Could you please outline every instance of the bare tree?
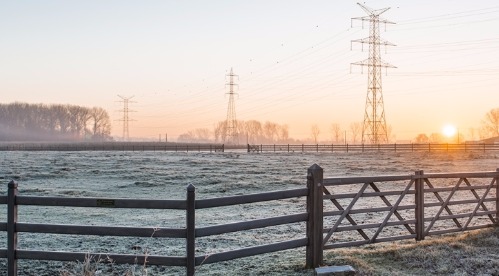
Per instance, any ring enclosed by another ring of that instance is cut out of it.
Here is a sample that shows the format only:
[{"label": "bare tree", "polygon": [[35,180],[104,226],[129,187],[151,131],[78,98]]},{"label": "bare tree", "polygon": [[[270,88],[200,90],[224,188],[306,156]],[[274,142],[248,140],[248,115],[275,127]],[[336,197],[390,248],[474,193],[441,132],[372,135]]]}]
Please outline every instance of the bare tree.
[{"label": "bare tree", "polygon": [[352,133],[352,140],[353,144],[356,144],[357,138],[361,133],[362,127],[362,123],[358,122],[354,122],[350,124],[350,130]]},{"label": "bare tree", "polygon": [[495,108],[486,113],[485,118],[482,122],[482,127],[485,135],[489,137],[495,137],[499,136],[499,108]]},{"label": "bare tree", "polygon": [[288,141],[289,137],[289,129],[288,125],[280,125],[278,131],[278,141],[284,143]]},{"label": "bare tree", "polygon": [[415,143],[428,143],[429,141],[429,137],[425,134],[421,133],[423,134],[418,134],[415,138]]},{"label": "bare tree", "polygon": [[217,143],[223,140],[223,136],[225,132],[226,126],[226,121],[220,121],[215,124],[213,132],[215,141]]},{"label": "bare tree", "polygon": [[249,143],[254,143],[252,144],[259,142],[262,135],[262,125],[259,121],[253,120],[251,120],[246,122],[246,131],[247,129]]},{"label": "bare tree", "polygon": [[267,121],[263,126],[263,132],[264,136],[267,141],[268,142],[273,143],[277,137],[277,124],[272,122]]},{"label": "bare tree", "polygon": [[315,144],[319,143],[318,142],[318,138],[320,133],[320,131],[319,127],[315,124],[313,126],[312,124],[311,131],[312,139],[313,139]]},{"label": "bare tree", "polygon": [[94,107],[90,110],[91,126],[91,132],[93,140],[108,140],[110,137],[111,125],[109,116],[107,112],[102,108],[98,107]]},{"label": "bare tree", "polygon": [[199,128],[194,130],[194,137],[195,137],[197,142],[204,142],[202,143],[210,142],[211,134],[210,130],[206,128]]},{"label": "bare tree", "polygon": [[443,140],[443,138],[441,134],[437,133],[432,133],[429,137],[429,142],[434,143],[441,143]]},{"label": "bare tree", "polygon": [[332,123],[330,127],[330,129],[332,136],[332,141],[335,143],[340,143],[341,137],[341,130],[340,125],[336,123]]},{"label": "bare tree", "polygon": [[477,131],[475,128],[469,128],[468,131],[469,138],[472,142],[473,141],[476,139]]}]

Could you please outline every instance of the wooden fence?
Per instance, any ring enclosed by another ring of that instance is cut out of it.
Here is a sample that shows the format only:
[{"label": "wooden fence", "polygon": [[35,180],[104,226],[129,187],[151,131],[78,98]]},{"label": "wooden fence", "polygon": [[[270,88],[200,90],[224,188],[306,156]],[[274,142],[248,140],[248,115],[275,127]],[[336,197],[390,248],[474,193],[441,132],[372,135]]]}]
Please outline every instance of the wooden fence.
[{"label": "wooden fence", "polygon": [[311,194],[316,195],[315,203],[321,205],[314,208],[321,213],[323,234],[311,236],[316,239],[312,244],[320,244],[322,248],[315,247],[317,256],[320,250],[407,239],[423,240],[427,236],[484,228],[498,225],[499,217],[499,168],[494,172],[450,173],[438,173],[426,174],[422,171],[416,171],[413,175],[323,178],[323,169],[315,165],[309,175],[313,182]]},{"label": "wooden fence", "polygon": [[52,143],[49,142],[45,143],[0,143],[0,151],[133,151],[141,152],[146,151],[158,151],[181,152],[224,152],[225,146],[222,144],[208,144],[186,143],[173,143],[151,142],[114,142],[92,143]]},{"label": "wooden fence", "polygon": [[[497,225],[499,214],[499,169],[493,172],[425,174],[419,170],[413,175],[323,178],[323,168],[315,164],[307,170],[307,187],[295,189],[207,199],[196,199],[194,185],[187,186],[185,200],[161,200],[102,198],[80,198],[25,196],[18,194],[18,184],[12,181],[8,184],[8,196],[0,196],[0,204],[7,204],[7,222],[0,223],[0,231],[7,231],[7,248],[0,250],[0,258],[7,258],[8,276],[17,275],[17,259],[68,261],[84,261],[88,253],[78,252],[38,251],[18,248],[18,232],[35,233],[166,238],[185,239],[185,256],[175,256],[111,254],[92,253],[93,256],[100,255],[108,257],[118,264],[128,264],[145,263],[154,265],[186,267],[187,275],[194,275],[196,266],[266,253],[302,247],[306,247],[306,267],[319,267],[323,261],[323,250],[335,248],[406,239],[423,240],[426,236],[481,228]],[[18,207],[23,205],[66,207],[155,209],[185,210],[186,224],[177,228],[96,226],[29,223],[18,222]],[[288,224],[306,222],[306,230],[303,237],[289,240],[211,254],[196,256],[195,242],[197,238]],[[306,211],[299,213],[203,227],[196,227],[196,210],[306,197]],[[341,233],[348,233],[342,239]]]},{"label": "wooden fence", "polygon": [[458,151],[464,152],[473,151],[480,151],[484,152],[489,151],[499,151],[499,144],[471,143],[450,144],[448,143],[437,143],[417,144],[414,143],[410,144],[307,144],[295,144],[251,145],[247,144],[247,152],[319,152],[370,152],[374,151],[397,152],[419,152],[423,151],[427,152]]},{"label": "wooden fence", "polygon": [[[309,238],[305,236],[302,238],[200,256],[196,256],[195,240],[199,237],[204,237],[280,225],[304,222],[311,224],[307,211],[300,213],[204,227],[197,227],[195,222],[196,210],[286,199],[300,197],[308,197],[308,188],[268,192],[264,193],[207,199],[195,199],[195,187],[191,185],[187,186],[186,200],[156,200],[134,199],[104,198],[78,198],[56,197],[23,196],[18,194],[18,184],[12,180],[8,185],[8,196],[0,196],[0,204],[7,204],[7,222],[0,223],[0,231],[7,231],[7,249],[0,249],[0,258],[7,258],[8,275],[12,276],[17,275],[17,259],[24,259],[64,261],[78,261],[82,262],[89,257],[89,253],[79,252],[42,251],[18,249],[18,232],[34,233],[112,236],[123,236],[185,239],[185,256],[128,255],[124,254],[91,253],[90,256],[104,256],[117,264],[134,264],[147,262],[148,265],[176,266],[186,266],[187,275],[194,275],[196,265],[219,262],[249,256],[307,246]],[[18,222],[18,207],[23,205],[42,206],[104,208],[133,208],[185,210],[186,223],[184,228],[130,227],[70,225],[52,224],[39,224]]]}]

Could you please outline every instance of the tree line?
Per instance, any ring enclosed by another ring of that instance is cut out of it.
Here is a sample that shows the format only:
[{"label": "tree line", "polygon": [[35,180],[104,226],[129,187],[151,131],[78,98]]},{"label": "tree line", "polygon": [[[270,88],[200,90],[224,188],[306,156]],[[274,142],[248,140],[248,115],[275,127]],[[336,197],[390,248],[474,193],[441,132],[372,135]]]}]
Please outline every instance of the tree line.
[{"label": "tree line", "polygon": [[0,104],[0,141],[83,141],[87,140],[94,141],[102,141],[111,140],[111,126],[110,117],[105,109],[98,107],[91,108],[74,105],[51,104],[53,105],[20,103]]},{"label": "tree line", "polygon": [[[242,121],[238,120],[236,124],[238,136],[239,144],[243,144],[247,143],[251,144],[266,143],[292,143],[296,141],[289,137],[289,126],[267,121],[263,123],[259,121],[255,120]],[[214,125],[213,129],[204,128],[194,129],[180,135],[176,141],[183,142],[190,142],[207,143],[211,142],[220,143],[225,143],[226,131],[226,121],[219,121]]]}]

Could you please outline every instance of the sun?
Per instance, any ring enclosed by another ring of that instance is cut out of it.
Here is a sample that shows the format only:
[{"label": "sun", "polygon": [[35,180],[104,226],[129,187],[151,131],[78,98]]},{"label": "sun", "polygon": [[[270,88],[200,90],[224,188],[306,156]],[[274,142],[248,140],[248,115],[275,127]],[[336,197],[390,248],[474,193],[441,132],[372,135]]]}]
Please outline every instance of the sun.
[{"label": "sun", "polygon": [[452,125],[445,125],[442,130],[443,135],[447,137],[451,137],[455,135],[457,131],[456,127]]}]

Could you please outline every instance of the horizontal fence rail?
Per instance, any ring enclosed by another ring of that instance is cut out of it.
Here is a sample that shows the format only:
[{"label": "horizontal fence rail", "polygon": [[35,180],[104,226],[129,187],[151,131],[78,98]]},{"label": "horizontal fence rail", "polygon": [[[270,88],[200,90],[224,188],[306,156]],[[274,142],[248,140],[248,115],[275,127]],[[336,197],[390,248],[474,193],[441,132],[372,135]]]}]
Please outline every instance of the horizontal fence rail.
[{"label": "horizontal fence rail", "polygon": [[230,145],[210,143],[137,142],[82,142],[72,143],[68,142],[62,143],[51,142],[41,143],[30,143],[0,142],[0,151],[130,151],[135,152],[151,151],[184,152],[222,152],[234,150],[239,151],[244,150],[248,152],[286,152],[290,153],[297,152],[371,152],[375,151],[396,152],[474,152],[479,151],[483,152],[494,151],[499,151],[499,143],[461,143],[457,144],[447,143],[427,143],[423,144],[419,143],[396,144],[246,144]]},{"label": "horizontal fence rail", "polygon": [[430,143],[422,144],[411,143],[407,144],[273,144],[247,145],[247,152],[286,152],[290,153],[297,152],[371,152],[375,151],[396,152],[440,152],[445,151],[454,152],[483,151],[481,152],[492,151],[499,151],[499,144],[495,143],[462,143],[458,144],[440,143]]},{"label": "horizontal fence rail", "polygon": [[[224,152],[226,146],[222,144],[210,144],[188,143],[177,143],[155,142],[104,142],[100,143],[96,142],[90,143],[81,142],[77,143],[48,143],[0,143],[0,151],[130,151],[135,152],[153,151],[184,152]],[[246,149],[246,146],[239,146],[240,149]]]}]

